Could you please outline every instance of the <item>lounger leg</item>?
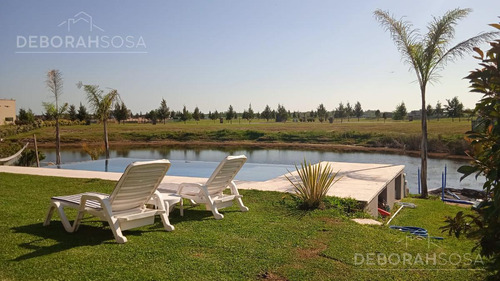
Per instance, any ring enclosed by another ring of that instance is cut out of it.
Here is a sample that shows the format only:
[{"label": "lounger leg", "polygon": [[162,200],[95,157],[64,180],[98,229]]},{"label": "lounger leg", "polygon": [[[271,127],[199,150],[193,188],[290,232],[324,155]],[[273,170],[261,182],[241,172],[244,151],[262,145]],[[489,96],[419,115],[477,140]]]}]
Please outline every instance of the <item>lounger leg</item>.
[{"label": "lounger leg", "polygon": [[84,211],[79,211],[75,220],[73,223],[73,232],[76,232],[78,229],[82,219],[83,219],[84,213]]},{"label": "lounger leg", "polygon": [[162,222],[166,231],[171,231],[175,230],[175,228],[172,224],[171,226],[168,216],[167,212],[162,214],[160,214],[160,216],[162,220]]},{"label": "lounger leg", "polygon": [[181,198],[179,206],[180,208],[180,216],[184,216],[184,208],[183,210],[184,204],[184,200],[185,199]]},{"label": "lounger leg", "polygon": [[209,196],[207,204],[209,205],[212,212],[216,220],[219,220],[224,218],[225,217],[221,214],[219,212],[215,204],[211,198]]},{"label": "lounger leg", "polygon": [[116,241],[116,242],[121,244],[127,242],[127,238],[123,235],[121,229],[118,219],[117,219],[113,217],[107,219],[110,226]]},{"label": "lounger leg", "polygon": [[249,208],[245,206],[244,205],[242,201],[236,185],[234,181],[232,181],[230,186],[231,192],[233,195],[238,196],[236,199],[236,201],[239,207],[242,212],[245,212],[249,210]]},{"label": "lounger leg", "polygon": [[50,224],[50,221],[55,209],[57,209],[58,212],[62,223],[64,228],[67,232],[71,233],[73,232],[73,228],[70,223],[65,214],[63,207],[60,203],[61,202],[51,202],[51,205],[48,212],[45,220],[44,225],[45,226]]},{"label": "lounger leg", "polygon": [[242,198],[236,198],[236,201],[241,211],[244,212],[249,211],[249,208],[243,205],[243,203],[241,199]]},{"label": "lounger leg", "polygon": [[[160,215],[164,227],[166,231],[171,231],[175,230],[175,226],[171,225],[168,217],[170,212],[170,205],[168,201],[162,199],[161,194],[155,194],[155,196],[154,196],[158,210],[163,211]],[[175,205],[173,203],[172,207]]]},{"label": "lounger leg", "polygon": [[56,207],[51,203],[48,210],[45,220],[43,224],[43,226],[47,226],[50,225],[50,222],[53,215],[54,211]]}]

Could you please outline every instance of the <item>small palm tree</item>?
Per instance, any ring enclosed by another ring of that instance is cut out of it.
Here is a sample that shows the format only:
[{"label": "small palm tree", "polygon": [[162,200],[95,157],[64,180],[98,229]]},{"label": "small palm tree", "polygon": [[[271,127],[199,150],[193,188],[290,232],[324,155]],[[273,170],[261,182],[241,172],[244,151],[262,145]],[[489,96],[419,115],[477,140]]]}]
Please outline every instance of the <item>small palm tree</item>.
[{"label": "small palm tree", "polygon": [[337,177],[338,172],[334,172],[332,166],[328,163],[324,166],[320,163],[314,165],[304,160],[300,169],[295,165],[297,172],[299,178],[295,177],[290,171],[290,178],[286,174],[285,176],[295,188],[295,195],[301,203],[301,207],[305,209],[315,209],[319,207],[332,185],[341,179]]},{"label": "small palm tree", "polygon": [[116,89],[111,90],[106,94],[96,85],[82,85],[81,82],[76,85],[80,88],[83,86],[87,95],[87,99],[91,107],[94,111],[94,116],[103,124],[104,134],[104,143],[105,149],[106,159],[109,159],[109,143],[107,129],[107,122],[112,112],[112,105],[120,98]]},{"label": "small palm tree", "polygon": [[471,11],[471,9],[457,9],[446,12],[441,18],[435,18],[429,23],[427,35],[420,35],[417,29],[412,29],[412,24],[402,19],[397,20],[386,11],[378,10],[374,12],[375,17],[387,31],[389,31],[393,40],[401,54],[405,63],[409,64],[415,72],[420,87],[421,97],[421,127],[422,131],[421,148],[421,169],[422,197],[428,197],[427,178],[427,125],[426,102],[426,87],[429,82],[437,81],[439,77],[438,72],[444,68],[446,64],[464,56],[467,53],[471,52],[476,45],[486,42],[499,34],[498,32],[493,32],[483,33],[461,42],[453,47],[449,48],[452,39],[454,38],[455,32],[454,28],[458,20],[466,17]]}]

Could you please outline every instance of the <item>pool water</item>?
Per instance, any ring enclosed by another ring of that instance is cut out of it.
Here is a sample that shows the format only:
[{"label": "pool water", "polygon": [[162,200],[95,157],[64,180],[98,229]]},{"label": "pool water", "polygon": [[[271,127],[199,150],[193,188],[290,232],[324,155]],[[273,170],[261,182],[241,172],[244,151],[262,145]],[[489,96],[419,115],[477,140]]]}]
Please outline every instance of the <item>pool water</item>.
[{"label": "pool water", "polygon": [[[150,148],[122,148],[110,151],[111,163],[107,165],[109,171],[122,172],[128,163],[141,159],[169,159],[173,164],[168,174],[193,177],[200,176],[208,177],[220,161],[228,155],[245,155],[249,159],[236,179],[258,181],[264,181],[287,173],[286,169],[295,170],[294,164],[299,164],[305,160],[314,163],[324,161],[405,165],[405,171],[411,193],[417,193],[418,176],[418,169],[420,165],[420,158],[404,155],[373,153],[343,153],[332,151],[295,150],[283,149],[202,149],[186,149],[162,147],[152,147]],[[447,186],[454,188],[463,188],[482,189],[485,179],[481,176],[477,179],[472,175],[460,181],[462,175],[456,171],[461,166],[468,162],[448,159],[429,159],[428,161],[428,183],[429,189],[441,187],[442,174],[447,166]],[[105,171],[105,161],[87,161],[91,158],[79,148],[67,148],[60,151],[64,163],[76,163],[74,164],[63,164],[64,168],[72,169],[72,165],[79,165],[73,169]],[[55,153],[53,149],[43,148],[46,157],[45,162],[55,162]],[[126,161],[116,169],[114,162]],[[121,157],[126,159],[119,160]]]},{"label": "pool water", "polygon": [[[250,181],[266,181],[278,177],[295,170],[295,165],[273,164],[249,163],[247,162],[236,176],[235,180]],[[137,161],[144,161],[148,159],[126,158],[114,158],[107,160],[103,160],[87,161],[64,164],[60,165],[60,168],[64,169],[111,172],[118,172],[123,173],[126,167],[131,163]],[[166,175],[176,176],[195,177],[202,177],[206,178],[210,177],[213,172],[219,163],[220,162],[191,161],[181,160],[169,160],[172,164]],[[47,166],[51,168],[57,168],[57,166]]]}]

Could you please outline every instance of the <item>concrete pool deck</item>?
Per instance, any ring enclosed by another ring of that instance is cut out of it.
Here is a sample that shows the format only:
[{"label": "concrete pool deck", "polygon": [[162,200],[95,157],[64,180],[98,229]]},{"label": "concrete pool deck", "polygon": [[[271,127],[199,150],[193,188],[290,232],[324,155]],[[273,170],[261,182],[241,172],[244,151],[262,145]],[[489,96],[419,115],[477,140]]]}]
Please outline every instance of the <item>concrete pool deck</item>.
[{"label": "concrete pool deck", "polygon": [[[365,203],[365,208],[372,216],[377,216],[377,209],[379,201],[385,202],[392,208],[395,201],[400,199],[405,196],[405,186],[404,165],[373,164],[335,162],[329,162],[335,171],[340,171],[338,176],[342,177],[329,191],[327,195],[345,198],[350,197]],[[44,168],[9,166],[0,166],[0,172],[8,173],[32,175],[77,178],[96,178],[106,180],[118,181],[122,173],[110,172],[103,172],[63,169]],[[266,181],[236,181],[239,189],[252,189],[266,191],[293,192],[293,187],[283,174],[282,176]],[[175,190],[180,183],[187,182],[205,182],[207,178],[177,176],[169,176],[168,172],[162,182],[162,187]],[[296,175],[296,171],[292,174]]]}]

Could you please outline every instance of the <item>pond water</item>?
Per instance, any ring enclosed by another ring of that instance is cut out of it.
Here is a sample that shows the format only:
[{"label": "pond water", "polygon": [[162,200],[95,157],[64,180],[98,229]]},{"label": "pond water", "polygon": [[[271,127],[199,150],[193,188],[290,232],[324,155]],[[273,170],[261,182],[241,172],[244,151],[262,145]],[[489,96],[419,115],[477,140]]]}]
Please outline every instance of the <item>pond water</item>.
[{"label": "pond water", "polygon": [[[196,174],[194,170],[180,167],[183,172],[176,175],[187,176],[205,176],[226,156],[230,154],[235,155],[245,154],[248,160],[241,172],[245,176],[240,180],[248,180],[247,175],[256,175],[253,180],[265,180],[286,172],[286,169],[294,169],[293,165],[298,164],[305,159],[314,163],[321,161],[350,162],[363,163],[390,164],[404,165],[409,188],[412,193],[417,193],[417,172],[420,165],[420,158],[402,155],[373,153],[357,153],[280,149],[186,149],[153,147],[155,148],[138,148],[113,150],[109,153],[111,158],[133,158],[130,162],[136,159],[169,159],[174,163],[169,174],[174,175],[175,162],[179,166],[183,162],[196,162],[190,167],[199,166],[205,166],[204,173]],[[457,171],[458,167],[467,163],[462,161],[443,159],[428,159],[428,185],[430,189],[441,187],[441,174],[447,166],[447,187],[481,189],[485,178],[475,179],[472,175],[461,182],[459,180],[461,175]],[[89,161],[90,157],[80,149],[64,149],[61,153],[63,163],[69,163]],[[55,161],[55,153],[53,149],[41,149],[46,155],[45,163]],[[87,165],[96,167],[101,166],[100,170],[104,170],[103,162],[95,162],[94,166],[90,160]],[[211,162],[211,164],[204,164],[200,162]],[[273,167],[280,164],[281,167]],[[259,164],[263,164],[259,169]],[[190,174],[181,174],[186,172]]]}]

